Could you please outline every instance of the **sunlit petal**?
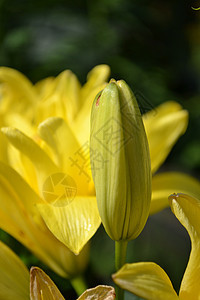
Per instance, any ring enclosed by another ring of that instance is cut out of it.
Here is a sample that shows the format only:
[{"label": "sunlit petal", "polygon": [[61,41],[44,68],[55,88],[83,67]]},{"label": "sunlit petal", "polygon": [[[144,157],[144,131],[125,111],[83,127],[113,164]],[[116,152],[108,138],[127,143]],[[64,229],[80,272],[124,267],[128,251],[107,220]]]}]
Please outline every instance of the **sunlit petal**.
[{"label": "sunlit petal", "polygon": [[197,198],[200,198],[200,183],[198,180],[191,176],[183,173],[175,172],[166,172],[164,173],[160,173],[154,176],[153,175],[152,184],[152,195],[151,208],[150,212],[151,214],[156,213],[160,211],[169,205],[168,196],[173,193],[181,191],[182,193],[186,193],[191,195]]},{"label": "sunlit petal", "polygon": [[56,173],[54,172],[58,172],[58,168],[55,165],[43,150],[30,138],[17,129],[11,128],[2,128],[1,130],[6,136],[12,144],[14,146],[20,151],[28,157],[33,163],[36,169],[38,177],[38,183],[40,191],[42,192],[43,185],[45,181],[50,175]]},{"label": "sunlit petal", "polygon": [[27,268],[26,267],[18,257],[7,246],[1,242],[0,243],[0,299],[4,300],[28,300],[29,298],[29,273]]},{"label": "sunlit petal", "polygon": [[42,201],[41,200],[38,196],[24,181],[12,168],[5,164],[1,162],[0,163],[0,184],[3,185],[7,186],[7,187],[9,191],[9,183],[13,191],[15,191],[15,195],[16,193],[22,201],[23,198],[23,204],[29,213],[34,216],[37,214],[37,210],[35,206],[36,203],[40,203]]},{"label": "sunlit petal", "polygon": [[34,88],[37,94],[37,100],[41,101],[43,98],[47,99],[53,92],[55,88],[55,78],[53,77],[48,77],[46,78],[41,80],[35,83]]},{"label": "sunlit petal", "polygon": [[[0,145],[1,149],[0,154],[0,161],[5,161],[3,162],[8,163],[8,155],[7,151],[8,143],[9,143],[7,139],[3,133],[1,131],[0,134]],[[1,119],[1,114],[0,116],[0,121]],[[1,122],[0,125],[1,127]]]},{"label": "sunlit petal", "polygon": [[17,112],[22,113],[28,117],[29,115],[33,113],[33,109],[32,105],[34,104],[34,100],[36,99],[36,95],[32,84],[23,74],[16,70],[6,67],[1,67],[0,70],[0,82],[2,82],[3,86],[3,100],[6,99],[2,104],[6,112],[9,108],[9,111]]},{"label": "sunlit petal", "polygon": [[78,140],[81,145],[82,145],[88,141],[89,141],[90,127],[90,117],[92,104],[95,97],[98,93],[100,91],[105,87],[107,83],[106,82],[108,78],[110,73],[110,69],[109,66],[105,65],[99,65],[94,68],[89,72],[86,84],[82,87],[81,91],[81,95],[82,107],[73,123],[72,124],[72,129]]},{"label": "sunlit petal", "polygon": [[95,233],[99,226],[101,221],[99,215],[96,200],[94,197],[75,197],[69,204],[61,207],[56,207],[52,205],[48,204],[38,204],[38,208],[42,216],[46,223],[49,228],[58,239],[62,242],[72,251],[76,254],[80,252],[83,247]]},{"label": "sunlit petal", "polygon": [[[10,165],[25,178],[26,178],[30,185],[36,190],[38,189],[35,172],[33,165],[25,156],[9,143],[9,142],[5,135],[1,132],[0,135],[1,152],[0,155],[4,155],[5,156],[1,159],[3,162],[7,162]],[[6,113],[4,116],[4,123],[2,122],[0,127],[2,127],[6,125],[4,124],[10,125],[23,131],[26,135],[30,136],[34,136],[35,134],[35,129],[32,125],[28,119],[23,116],[16,113]],[[26,163],[24,163],[24,160],[26,160]]]},{"label": "sunlit petal", "polygon": [[65,70],[59,74],[56,78],[48,78],[37,83],[35,87],[39,95],[38,96],[40,99],[37,104],[37,113],[35,119],[37,124],[41,122],[50,117],[55,117],[55,116],[64,118],[67,122],[71,123],[71,122],[75,117],[79,110],[81,105],[80,96],[80,91],[81,87],[80,83],[75,75],[69,70]]},{"label": "sunlit petal", "polygon": [[170,280],[167,275],[161,267],[154,263],[148,262],[142,262],[140,263],[126,264],[116,273],[112,277],[115,283],[122,288],[130,292],[148,300],[177,300],[179,299],[174,290]]},{"label": "sunlit petal", "polygon": [[34,126],[30,123],[30,120],[28,120],[21,115],[20,115],[16,113],[10,113],[6,115],[5,120],[6,124],[10,125],[14,128],[20,129],[19,130],[24,132],[25,134],[29,136],[33,136],[35,134],[35,130]]},{"label": "sunlit petal", "polygon": [[89,144],[87,149],[80,146],[70,128],[63,119],[57,118],[50,118],[40,124],[39,129],[39,133],[41,137],[53,150],[56,157],[56,162],[62,172],[67,175],[71,177],[77,190],[77,195],[92,195],[94,192],[92,178],[90,170],[89,149]]},{"label": "sunlit petal", "polygon": [[56,91],[59,95],[59,99],[63,102],[65,109],[65,119],[70,123],[76,116],[81,106],[80,96],[81,86],[75,74],[74,74],[69,70],[65,70],[57,76],[56,80],[55,78],[56,84]]},{"label": "sunlit petal", "polygon": [[110,286],[101,285],[94,288],[88,289],[76,300],[90,300],[94,299],[103,300],[111,300],[115,299],[116,296],[114,288]]},{"label": "sunlit petal", "polygon": [[64,300],[64,298],[56,286],[47,274],[39,268],[37,267],[32,267],[30,271],[30,299],[33,300]]},{"label": "sunlit petal", "polygon": [[107,81],[110,74],[110,67],[107,65],[99,65],[95,67],[88,73],[87,77],[87,81],[86,83],[82,88],[81,94],[82,98],[82,99],[87,100],[87,97],[90,92],[97,87],[101,85]]},{"label": "sunlit petal", "polygon": [[173,212],[178,219],[188,232],[189,233],[192,245],[191,246],[191,251],[189,261],[181,284],[180,291],[179,296],[180,294],[180,299],[185,300],[190,300],[188,299],[196,300],[200,300],[200,290],[199,286],[200,278],[200,254],[199,256],[200,250],[200,200],[184,194],[174,194],[169,197],[171,208]]},{"label": "sunlit petal", "polygon": [[188,123],[188,112],[181,107],[178,103],[170,101],[171,102],[166,102],[160,105],[160,106],[144,115],[143,118],[144,123],[148,139],[150,150],[152,169],[152,173],[156,172],[159,167],[165,160],[174,145],[180,136],[185,133]]},{"label": "sunlit petal", "polygon": [[38,196],[19,175],[12,169],[0,162],[0,228],[4,230],[10,234],[32,251],[39,258],[61,276],[66,277],[72,277],[83,271],[88,261],[88,247],[84,248],[81,252],[79,256],[76,256],[50,232],[46,226],[37,209],[36,204],[42,201]]}]

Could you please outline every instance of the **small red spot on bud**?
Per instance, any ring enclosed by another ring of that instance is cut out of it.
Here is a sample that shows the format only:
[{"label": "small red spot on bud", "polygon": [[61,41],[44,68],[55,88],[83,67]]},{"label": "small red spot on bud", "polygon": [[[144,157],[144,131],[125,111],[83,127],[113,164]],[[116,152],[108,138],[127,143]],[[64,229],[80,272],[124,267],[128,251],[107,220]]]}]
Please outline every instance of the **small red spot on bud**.
[{"label": "small red spot on bud", "polygon": [[99,106],[99,103],[101,95],[99,95],[96,101],[96,106]]}]

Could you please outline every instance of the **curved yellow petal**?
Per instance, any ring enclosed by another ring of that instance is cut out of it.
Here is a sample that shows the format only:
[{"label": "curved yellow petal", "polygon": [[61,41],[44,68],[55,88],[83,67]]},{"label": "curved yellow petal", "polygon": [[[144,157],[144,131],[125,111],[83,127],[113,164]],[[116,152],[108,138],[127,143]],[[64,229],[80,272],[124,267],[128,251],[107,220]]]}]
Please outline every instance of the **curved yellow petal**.
[{"label": "curved yellow petal", "polygon": [[169,197],[171,208],[173,212],[182,225],[186,228],[190,236],[191,242],[191,251],[187,267],[184,274],[180,289],[179,295],[180,299],[185,300],[200,300],[200,289],[199,285],[200,279],[200,254],[199,256],[200,250],[200,200],[184,194],[174,194]]},{"label": "curved yellow petal", "polygon": [[23,116],[16,113],[10,113],[5,116],[5,121],[7,125],[8,126],[12,126],[13,128],[17,128],[18,130],[23,131],[23,133],[29,136],[33,136],[35,133],[35,128],[30,121],[31,120],[28,120]]},{"label": "curved yellow petal", "polygon": [[[9,143],[7,139],[1,131],[0,134],[0,150],[1,148],[0,155],[0,161],[2,161],[6,163],[8,163],[8,157],[7,148]],[[1,120],[1,116],[0,114],[0,118]]]},{"label": "curved yellow petal", "polygon": [[[0,155],[2,156],[1,161],[8,163],[10,165],[17,171],[25,178],[26,178],[30,185],[36,190],[38,189],[38,184],[37,186],[35,171],[32,169],[34,168],[32,164],[28,161],[27,160],[25,164],[21,161],[27,158],[21,154],[18,150],[11,145],[5,135],[1,132],[0,133],[0,138],[1,148]],[[16,113],[8,113],[4,115],[3,122],[0,122],[1,127],[5,126],[5,123],[7,126],[11,125],[16,128],[23,131],[23,132],[29,136],[34,136],[35,134],[35,130],[34,126],[29,122],[31,121],[27,119],[23,116]]]},{"label": "curved yellow petal", "polygon": [[2,105],[3,105],[6,112],[9,110],[15,112],[23,113],[25,116],[30,117],[33,113],[33,106],[36,99],[36,95],[32,84],[23,74],[16,70],[6,67],[1,67],[0,70],[0,81],[3,85],[3,92],[2,90],[3,97],[3,101]]},{"label": "curved yellow petal", "polygon": [[42,193],[43,187],[45,181],[50,175],[55,173],[58,172],[58,168],[55,165],[43,150],[30,138],[17,129],[6,127],[8,128],[2,128],[1,130],[12,144],[15,147],[24,154],[31,160],[35,167],[37,172],[38,182],[40,192]]},{"label": "curved yellow petal", "polygon": [[76,300],[89,300],[93,299],[104,300],[114,300],[116,297],[115,291],[113,287],[109,286],[101,285],[98,286],[94,288],[88,289]]},{"label": "curved yellow petal", "polygon": [[148,300],[177,300],[179,299],[173,287],[169,278],[162,268],[156,264],[151,262],[141,262],[139,263],[127,264],[122,267],[119,271],[112,276],[113,280],[119,287]]},{"label": "curved yellow petal", "polygon": [[50,117],[56,116],[63,117],[65,116],[65,108],[63,102],[61,101],[61,97],[59,97],[59,93],[55,92],[56,86],[56,79],[53,77],[48,77],[36,83],[34,87],[37,92],[38,96],[37,97],[38,102],[37,100],[36,112],[34,116],[34,123],[38,125],[40,123],[46,119]]},{"label": "curved yellow petal", "polygon": [[149,112],[143,116],[143,119],[148,139],[150,151],[151,160],[152,168],[152,173],[155,173],[159,167],[165,160],[174,145],[180,136],[184,134],[186,130],[188,123],[188,112],[181,107],[178,103],[171,101],[162,104],[155,109]]},{"label": "curved yellow petal", "polygon": [[110,70],[109,66],[105,65],[101,65],[94,67],[88,74],[87,80],[86,84],[82,87],[81,92],[81,97],[82,107],[80,111],[78,113],[76,118],[72,124],[72,129],[80,144],[82,145],[89,141],[90,127],[90,117],[92,104],[94,100],[96,95],[105,87],[107,83],[106,83],[110,74]]},{"label": "curved yellow petal", "polygon": [[53,150],[55,154],[57,163],[60,168],[61,172],[71,177],[71,179],[76,187],[77,190],[76,193],[81,196],[94,194],[94,188],[91,173],[89,167],[90,167],[89,150],[89,144],[87,148],[80,146],[70,128],[63,119],[57,118],[50,118],[40,124],[39,129],[39,133],[41,137]]},{"label": "curved yellow petal", "polygon": [[13,251],[0,241],[0,299],[13,300],[13,299],[18,300],[29,300],[29,273],[26,267],[19,258]]},{"label": "curved yellow petal", "polygon": [[64,298],[56,286],[47,274],[39,268],[37,267],[32,267],[30,271],[30,299],[33,300],[64,300]]},{"label": "curved yellow petal", "polygon": [[36,115],[35,116],[35,120],[36,124],[38,124],[46,119],[50,117],[54,117],[58,116],[64,118],[65,116],[65,108],[64,104],[61,100],[59,93],[55,92],[47,98],[43,99],[41,100],[43,101],[38,102]]},{"label": "curved yellow petal", "polygon": [[56,158],[56,162],[59,166],[61,170],[62,171],[63,171],[70,168],[70,161],[69,157],[73,155],[78,148],[80,147],[70,128],[65,122],[63,119],[56,117],[52,117],[47,119],[43,122],[39,124],[38,128],[38,132],[40,136],[53,150],[55,154]]},{"label": "curved yellow petal", "polygon": [[108,83],[104,83],[96,87],[92,90],[91,91],[87,97],[87,98],[83,105],[81,110],[79,112],[71,127],[74,133],[74,134],[81,145],[85,143],[89,140],[90,128],[90,119],[92,104],[94,100],[96,95],[102,90],[104,89],[107,84]]},{"label": "curved yellow petal", "polygon": [[99,86],[103,84],[107,81],[110,74],[110,68],[108,65],[102,64],[103,65],[98,65],[93,68],[88,74],[87,77],[87,81],[83,87],[82,86],[81,95],[82,99],[87,100],[88,93],[89,94],[90,94],[92,90]]},{"label": "curved yellow petal", "polygon": [[57,238],[63,243],[72,251],[76,254],[78,254],[84,246],[94,234],[98,228],[101,222],[99,215],[96,201],[96,197],[75,197],[68,205],[57,207],[46,203],[44,204],[38,204],[37,206],[42,216],[48,227]]},{"label": "curved yellow petal", "polygon": [[59,95],[59,97],[63,103],[65,108],[65,119],[70,123],[76,116],[81,106],[80,96],[81,86],[75,74],[73,74],[70,70],[66,70],[59,74],[55,80],[56,84],[56,91]]},{"label": "curved yellow petal", "polygon": [[1,162],[0,163],[0,182],[1,186],[3,185],[7,186],[8,191],[12,191],[10,190],[9,189],[9,185],[12,186],[12,190],[16,193],[21,201],[23,198],[23,204],[24,206],[30,214],[36,218],[37,218],[36,215],[38,215],[37,209],[35,206],[36,203],[40,203],[42,201],[41,200],[38,196],[24,181],[16,172],[16,171],[7,165]]},{"label": "curved yellow petal", "polygon": [[55,77],[51,76],[53,77],[48,77],[41,80],[35,83],[34,88],[37,94],[37,100],[40,101],[44,98],[46,98],[51,95],[54,90],[55,86]]},{"label": "curved yellow petal", "polygon": [[0,163],[0,228],[12,235],[14,237],[23,244],[46,264],[61,276],[70,278],[82,272],[85,268],[88,262],[88,247],[85,247],[78,257],[76,256],[53,235],[46,226],[37,209],[36,204],[42,201],[19,175],[10,167]]},{"label": "curved yellow petal", "polygon": [[34,248],[31,244],[31,240],[34,234],[34,224],[36,221],[36,228],[42,223],[42,219],[38,214],[36,209],[35,204],[40,201],[39,197],[35,194],[21,177],[10,167],[0,163],[0,227],[12,235],[24,244],[30,248],[32,247],[34,251],[37,246],[36,244]]},{"label": "curved yellow petal", "polygon": [[153,176],[152,183],[152,199],[151,203],[150,214],[156,213],[160,211],[169,205],[169,201],[168,200],[169,195],[175,192],[180,192],[184,193],[189,194],[195,197],[200,198],[200,183],[198,180],[191,176],[183,173],[175,172],[163,172],[165,173],[160,173]]},{"label": "curved yellow petal", "polygon": [[79,110],[81,105],[80,96],[80,92],[81,86],[75,74],[74,74],[69,70],[65,70],[59,74],[56,78],[48,78],[39,82],[35,85],[35,89],[36,89],[39,95],[39,100],[37,104],[37,113],[35,119],[37,124],[41,122],[50,117],[59,117],[63,118],[70,123],[75,117]]}]

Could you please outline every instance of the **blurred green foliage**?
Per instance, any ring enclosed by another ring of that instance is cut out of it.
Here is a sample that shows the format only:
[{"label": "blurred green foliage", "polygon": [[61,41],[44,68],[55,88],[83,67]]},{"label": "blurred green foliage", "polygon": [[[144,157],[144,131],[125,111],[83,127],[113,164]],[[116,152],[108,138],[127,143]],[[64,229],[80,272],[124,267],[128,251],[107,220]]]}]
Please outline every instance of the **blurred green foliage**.
[{"label": "blurred green foliage", "polygon": [[[113,78],[126,80],[137,95],[141,108],[143,102],[148,103],[144,110],[148,110],[165,101],[174,99],[180,103],[189,111],[190,119],[188,130],[175,146],[163,167],[166,170],[178,170],[187,172],[199,178],[200,164],[200,141],[199,137],[200,123],[200,11],[194,11],[191,7],[199,7],[198,3],[178,0],[159,1],[135,0],[81,0],[30,0],[0,0],[0,65],[8,66],[20,70],[34,82],[48,76],[56,75],[65,69],[71,69],[83,83],[88,72],[93,66],[103,63],[110,65]],[[168,272],[177,290],[183,274],[189,251],[189,237],[168,210],[157,215],[150,218],[144,231],[138,239],[130,245],[128,255],[129,262],[135,261],[150,260],[157,262]],[[88,283],[92,285],[105,283],[110,284],[110,275],[114,270],[114,246],[101,228],[92,240],[92,251],[91,262],[86,275]],[[0,238],[8,243],[24,260],[28,266],[36,263],[46,269],[26,250],[22,249],[15,240],[1,232]],[[54,274],[48,270],[48,274],[53,278],[66,296],[75,297],[69,284],[67,285]],[[175,229],[179,228],[176,237],[169,233]],[[136,299],[136,297],[127,295],[127,299]]]}]

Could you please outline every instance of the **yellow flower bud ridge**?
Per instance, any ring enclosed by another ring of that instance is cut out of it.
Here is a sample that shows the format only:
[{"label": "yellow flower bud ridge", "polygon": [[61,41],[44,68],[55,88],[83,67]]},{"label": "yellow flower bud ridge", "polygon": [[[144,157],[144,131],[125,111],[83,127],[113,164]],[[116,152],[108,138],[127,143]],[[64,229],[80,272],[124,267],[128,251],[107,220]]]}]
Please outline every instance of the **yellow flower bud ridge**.
[{"label": "yellow flower bud ridge", "polygon": [[130,240],[135,238],[141,233],[148,218],[151,198],[151,170],[149,150],[147,139],[140,111],[137,102],[133,93],[128,86],[123,80],[117,81],[112,79],[105,89],[96,96],[93,104],[91,116],[91,127],[90,156],[92,173],[95,185],[98,207],[102,222],[108,235],[115,241],[124,240]]}]

